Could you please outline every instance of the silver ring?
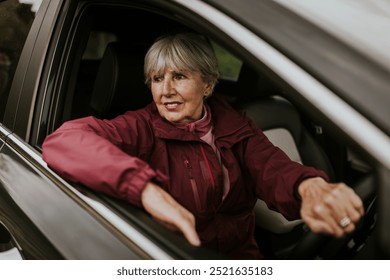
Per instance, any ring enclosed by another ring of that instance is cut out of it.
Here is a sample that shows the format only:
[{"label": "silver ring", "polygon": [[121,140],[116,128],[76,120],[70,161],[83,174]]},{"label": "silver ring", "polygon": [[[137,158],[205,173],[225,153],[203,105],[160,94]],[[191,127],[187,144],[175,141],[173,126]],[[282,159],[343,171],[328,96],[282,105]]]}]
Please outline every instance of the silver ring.
[{"label": "silver ring", "polygon": [[350,226],[351,221],[349,217],[347,216],[345,216],[345,217],[341,219],[339,223],[342,228],[344,228],[348,226],[349,224]]}]

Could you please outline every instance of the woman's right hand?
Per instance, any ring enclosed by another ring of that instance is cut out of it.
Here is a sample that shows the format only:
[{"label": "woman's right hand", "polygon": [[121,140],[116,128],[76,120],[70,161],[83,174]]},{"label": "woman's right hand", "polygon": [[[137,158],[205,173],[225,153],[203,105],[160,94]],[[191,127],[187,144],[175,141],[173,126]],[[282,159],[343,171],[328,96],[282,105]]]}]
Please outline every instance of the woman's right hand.
[{"label": "woman's right hand", "polygon": [[141,195],[141,200],[144,208],[154,218],[170,229],[177,230],[183,233],[183,234],[190,244],[194,246],[200,246],[201,243],[195,227],[195,219],[194,215],[177,202],[172,196],[156,184],[149,182],[145,187]]}]

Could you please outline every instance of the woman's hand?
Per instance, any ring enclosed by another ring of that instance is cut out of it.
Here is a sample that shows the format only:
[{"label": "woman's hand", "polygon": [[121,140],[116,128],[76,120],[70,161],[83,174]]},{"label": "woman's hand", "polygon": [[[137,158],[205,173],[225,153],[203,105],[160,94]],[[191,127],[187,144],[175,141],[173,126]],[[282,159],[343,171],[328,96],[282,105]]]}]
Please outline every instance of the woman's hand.
[{"label": "woman's hand", "polygon": [[361,200],[352,189],[343,183],[328,183],[320,177],[305,180],[299,185],[298,192],[302,199],[301,214],[302,219],[314,233],[325,233],[340,237],[355,230],[355,225],[360,219],[364,213],[364,208]]},{"label": "woman's hand", "polygon": [[149,182],[144,189],[141,195],[141,200],[146,211],[151,214],[153,218],[160,222],[168,228],[181,231],[190,244],[194,246],[200,246],[201,243],[195,228],[195,219],[192,213],[191,213],[177,202],[174,198],[160,187],[153,183]]}]

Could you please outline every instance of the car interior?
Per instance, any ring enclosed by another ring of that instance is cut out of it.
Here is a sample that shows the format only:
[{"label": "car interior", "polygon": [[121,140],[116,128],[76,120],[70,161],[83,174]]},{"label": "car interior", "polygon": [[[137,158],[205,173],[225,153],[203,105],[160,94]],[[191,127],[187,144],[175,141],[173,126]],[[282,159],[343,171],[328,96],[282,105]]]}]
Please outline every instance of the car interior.
[{"label": "car interior", "polygon": [[[68,45],[69,59],[67,65],[67,85],[61,88],[58,96],[60,105],[57,109],[60,113],[53,117],[44,135],[49,133],[67,120],[93,115],[99,118],[112,118],[126,111],[140,108],[152,101],[151,94],[145,84],[143,74],[143,58],[148,48],[159,35],[183,31],[200,31],[183,21],[171,15],[163,15],[150,11],[113,5],[109,7],[96,5],[85,8],[75,25],[74,43]],[[353,185],[370,172],[370,166],[348,147],[338,141],[334,133],[314,117],[291,97],[291,92],[268,72],[257,68],[245,57],[239,57],[237,51],[214,36],[204,33],[217,50],[223,49],[223,56],[232,57],[239,61],[234,74],[228,76],[221,72],[221,76],[214,93],[223,96],[238,110],[244,111],[266,134],[274,144],[286,152],[294,160],[324,170],[333,181],[343,181]],[[300,220],[288,221],[278,213],[268,209],[264,202],[259,200],[256,209],[257,228],[255,234],[260,247],[267,259],[288,259],[293,248],[308,230]],[[132,222],[145,229],[148,234],[162,241],[167,233],[144,215],[135,213],[131,206],[108,197],[91,193],[88,189],[78,186],[81,192],[98,197]],[[338,247],[332,252],[324,252],[321,258],[333,258],[341,252]],[[356,246],[345,251],[356,253]],[[151,27],[146,27],[145,22],[151,23]]]}]

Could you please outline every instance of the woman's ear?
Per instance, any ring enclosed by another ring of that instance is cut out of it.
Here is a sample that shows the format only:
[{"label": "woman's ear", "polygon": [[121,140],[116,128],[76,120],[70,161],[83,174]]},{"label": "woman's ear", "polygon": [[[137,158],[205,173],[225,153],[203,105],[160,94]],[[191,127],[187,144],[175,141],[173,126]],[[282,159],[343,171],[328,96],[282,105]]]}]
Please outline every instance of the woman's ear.
[{"label": "woman's ear", "polygon": [[213,83],[209,82],[205,85],[204,93],[204,97],[206,98],[210,96],[212,92],[212,84]]}]

